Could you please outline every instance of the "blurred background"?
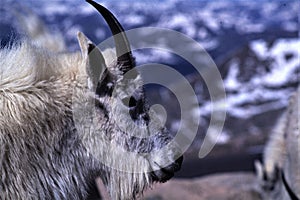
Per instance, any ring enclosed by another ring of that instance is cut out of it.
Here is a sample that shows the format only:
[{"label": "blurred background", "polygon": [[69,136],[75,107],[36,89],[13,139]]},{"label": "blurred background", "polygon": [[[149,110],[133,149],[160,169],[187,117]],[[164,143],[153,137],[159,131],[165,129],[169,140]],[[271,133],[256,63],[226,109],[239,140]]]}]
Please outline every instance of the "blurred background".
[{"label": "blurred background", "polygon": [[[254,171],[254,159],[260,159],[265,144],[277,119],[286,107],[290,96],[300,82],[300,59],[299,18],[300,2],[296,0],[277,1],[265,0],[260,1],[236,0],[213,1],[209,0],[188,0],[184,1],[176,0],[127,1],[108,0],[102,1],[97,1],[108,8],[118,19],[126,30],[142,27],[155,27],[171,29],[182,33],[198,42],[208,53],[216,64],[223,79],[226,92],[226,104],[227,114],[222,134],[218,137],[217,144],[211,152],[203,159],[198,159],[198,154],[210,121],[210,110],[207,106],[210,101],[210,96],[206,86],[198,72],[187,61],[172,53],[148,49],[133,51],[138,65],[149,63],[161,63],[172,67],[186,77],[197,95],[198,103],[194,105],[191,115],[200,115],[200,123],[196,137],[190,147],[185,153],[185,160],[181,171],[177,174],[177,178],[193,178],[219,172]],[[111,36],[110,32],[106,24],[93,7],[81,0],[63,1],[54,0],[50,1],[29,0],[18,3],[14,1],[2,0],[0,7],[0,35],[2,47],[21,38],[21,31],[11,8],[21,12],[26,7],[31,9],[45,21],[51,31],[60,31],[64,37],[69,50],[74,51],[79,49],[76,37],[77,31],[82,31],[93,41],[97,44]],[[175,134],[180,120],[180,114],[179,104],[172,92],[164,87],[156,85],[147,85],[146,89],[150,104],[162,104],[167,112],[167,127]],[[193,54],[193,47],[185,49]],[[188,124],[185,125],[188,133]]]}]

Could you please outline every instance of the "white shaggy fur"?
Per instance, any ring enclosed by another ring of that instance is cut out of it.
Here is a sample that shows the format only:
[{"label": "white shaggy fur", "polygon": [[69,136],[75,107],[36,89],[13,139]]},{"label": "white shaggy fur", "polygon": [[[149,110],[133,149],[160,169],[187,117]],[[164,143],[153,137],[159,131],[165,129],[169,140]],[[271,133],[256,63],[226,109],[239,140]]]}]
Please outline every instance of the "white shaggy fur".
[{"label": "white shaggy fur", "polygon": [[[142,120],[137,124],[133,123],[128,114],[128,108],[122,103],[122,99],[137,90],[141,93],[142,78],[139,74],[135,79],[125,80],[116,64],[114,50],[106,50],[103,54],[106,61],[100,59],[98,63],[102,65],[106,64],[113,80],[111,84],[115,84],[115,94],[102,96],[95,94],[96,84],[103,79],[104,69],[92,66],[88,51],[89,45],[93,43],[85,37],[83,33],[77,34],[81,52],[65,53],[64,44],[60,37],[48,33],[39,20],[34,17],[23,21],[25,29],[28,33],[28,38],[19,43],[7,48],[0,50],[0,199],[86,199],[88,189],[96,177],[100,176],[110,193],[112,199],[135,199],[147,187],[153,182],[149,172],[164,167],[173,162],[181,153],[176,146],[159,153],[140,153],[144,152],[153,152],[167,144],[172,138],[165,134],[165,129],[154,113],[149,113],[151,120],[149,124]],[[151,137],[148,141],[141,138],[132,138],[140,134]],[[94,73],[101,75],[99,79],[95,80]],[[95,103],[102,105],[101,109],[95,107]]]},{"label": "white shaggy fur", "polygon": [[287,190],[283,183],[279,172],[282,170],[290,187],[296,195],[300,198],[300,170],[299,172],[300,164],[300,109],[300,86],[297,90],[290,99],[290,104],[286,112],[280,117],[267,145],[266,146],[263,159],[263,165],[258,162],[255,163],[260,184],[260,189],[264,199],[271,200],[288,200],[291,198],[287,192]]}]

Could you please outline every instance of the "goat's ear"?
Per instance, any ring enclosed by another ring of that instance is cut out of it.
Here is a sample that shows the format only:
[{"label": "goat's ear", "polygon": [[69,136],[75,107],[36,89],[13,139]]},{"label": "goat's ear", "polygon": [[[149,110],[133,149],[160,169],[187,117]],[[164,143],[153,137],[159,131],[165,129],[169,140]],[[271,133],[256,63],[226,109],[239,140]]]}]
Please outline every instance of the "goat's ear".
[{"label": "goat's ear", "polygon": [[106,68],[106,66],[104,58],[101,52],[96,46],[96,45],[91,42],[82,32],[78,32],[77,37],[78,37],[78,41],[80,46],[82,55],[85,62],[86,66],[85,70],[88,77],[88,87],[94,91],[96,91],[95,90],[100,79],[102,79]]}]

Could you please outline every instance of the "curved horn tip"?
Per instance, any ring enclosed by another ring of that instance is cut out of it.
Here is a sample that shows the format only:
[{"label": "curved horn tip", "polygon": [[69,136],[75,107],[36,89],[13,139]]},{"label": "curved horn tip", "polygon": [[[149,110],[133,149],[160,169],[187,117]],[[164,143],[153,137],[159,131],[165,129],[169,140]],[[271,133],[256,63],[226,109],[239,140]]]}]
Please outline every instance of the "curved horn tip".
[{"label": "curved horn tip", "polygon": [[135,64],[132,54],[129,42],[125,32],[123,28],[119,22],[113,14],[106,8],[96,2],[92,0],[87,0],[85,1],[89,3],[98,10],[98,11],[104,18],[107,24],[108,24],[113,35],[116,47],[117,60],[120,67],[120,70],[124,73],[125,73],[131,69],[134,68]]}]

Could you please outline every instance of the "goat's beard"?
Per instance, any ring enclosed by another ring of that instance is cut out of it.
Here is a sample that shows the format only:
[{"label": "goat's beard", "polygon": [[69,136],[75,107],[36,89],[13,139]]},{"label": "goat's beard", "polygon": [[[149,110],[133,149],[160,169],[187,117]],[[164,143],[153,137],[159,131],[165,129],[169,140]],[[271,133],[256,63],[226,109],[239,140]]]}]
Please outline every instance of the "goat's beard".
[{"label": "goat's beard", "polygon": [[[97,160],[103,167],[102,171],[100,175],[109,192],[112,199],[115,200],[129,200],[136,199],[138,194],[142,194],[144,190],[150,186],[152,182],[150,173],[151,167],[149,161],[144,157],[139,154],[130,152],[125,152],[123,148],[118,145],[118,147],[114,141],[107,147],[107,143],[101,146],[101,151],[98,151],[98,154],[93,154],[94,157],[97,157]],[[97,146],[100,146],[98,142]]]},{"label": "goat's beard", "polygon": [[[109,175],[108,180],[106,184],[111,197],[114,200],[130,200],[135,199],[139,196],[136,195],[141,195],[145,189],[149,187],[151,184],[151,180],[150,175],[147,171],[146,169],[145,172],[141,172],[141,167],[145,167],[147,170],[149,165],[143,166],[139,165],[139,163],[137,163],[133,166],[130,164],[125,163],[124,165],[123,163],[124,168],[131,168],[131,171],[135,170],[138,172],[130,172],[122,171],[110,168],[110,172],[105,175]],[[127,161],[128,163],[132,161]],[[139,169],[134,169],[134,168],[138,168]]]}]

